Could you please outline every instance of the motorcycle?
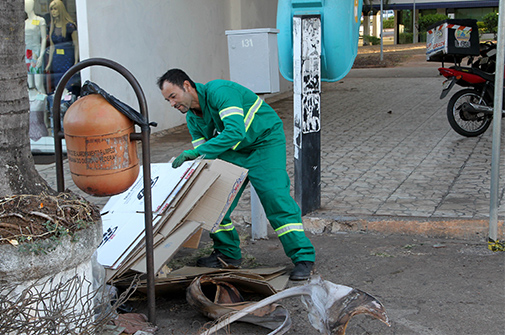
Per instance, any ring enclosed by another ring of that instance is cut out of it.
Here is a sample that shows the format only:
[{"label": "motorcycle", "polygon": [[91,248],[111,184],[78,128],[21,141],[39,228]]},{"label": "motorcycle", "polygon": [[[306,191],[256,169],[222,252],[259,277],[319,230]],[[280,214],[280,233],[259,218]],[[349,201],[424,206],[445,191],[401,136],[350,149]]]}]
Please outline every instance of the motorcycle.
[{"label": "motorcycle", "polygon": [[480,43],[479,50],[479,55],[476,59],[470,56],[466,68],[458,64],[447,68],[442,66],[438,70],[440,74],[447,78],[443,84],[443,88],[440,99],[445,98],[454,86],[456,84],[464,88],[453,95],[450,99],[447,108],[447,115],[449,123],[454,130],[461,135],[468,137],[474,137],[482,134],[488,129],[492,121],[494,111],[493,107],[494,95],[494,75],[496,64],[496,44],[491,42]]}]

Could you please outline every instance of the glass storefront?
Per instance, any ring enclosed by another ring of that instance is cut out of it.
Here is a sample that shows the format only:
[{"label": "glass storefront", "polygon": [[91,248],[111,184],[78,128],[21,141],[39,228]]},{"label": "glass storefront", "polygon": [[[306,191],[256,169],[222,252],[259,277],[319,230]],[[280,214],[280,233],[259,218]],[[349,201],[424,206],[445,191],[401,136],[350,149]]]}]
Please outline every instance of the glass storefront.
[{"label": "glass storefront", "polygon": [[[32,152],[49,153],[54,152],[52,133],[52,109],[54,92],[64,73],[71,67],[79,61],[79,49],[76,16],[75,0],[25,0],[25,55],[27,70],[27,80],[30,104],[30,136],[32,148]],[[80,80],[79,75],[75,75],[65,86],[61,102],[62,116],[67,108],[76,100],[80,93]]]},{"label": "glass storefront", "polygon": [[487,14],[491,12],[498,12],[498,7],[494,7],[490,8],[466,8],[456,9],[454,10],[455,16],[456,18],[461,19],[473,19],[482,20],[483,17]]},{"label": "glass storefront", "polygon": [[[396,13],[398,25],[398,44],[408,44],[413,43],[413,26],[412,22],[413,16],[412,10],[398,10]],[[484,7],[482,8],[462,8],[456,9],[452,8],[444,10],[445,14],[450,15],[450,18],[463,19],[472,19],[481,20],[484,16],[490,12],[498,12],[498,7]],[[441,13],[438,9],[420,9],[417,13],[417,20],[421,16],[428,16],[426,15]],[[426,42],[426,32],[422,31],[417,31],[418,42]]]}]

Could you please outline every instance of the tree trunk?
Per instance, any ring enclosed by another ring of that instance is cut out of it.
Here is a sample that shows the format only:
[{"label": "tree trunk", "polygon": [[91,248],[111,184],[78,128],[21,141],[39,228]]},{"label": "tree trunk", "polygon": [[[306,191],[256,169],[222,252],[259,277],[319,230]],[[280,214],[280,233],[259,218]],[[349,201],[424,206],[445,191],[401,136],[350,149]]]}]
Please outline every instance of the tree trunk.
[{"label": "tree trunk", "polygon": [[27,85],[27,70],[24,59],[24,22],[25,16],[23,0],[0,0],[0,136],[0,197],[18,194],[38,194],[42,192],[55,193],[49,187],[46,182],[37,172],[31,152],[29,138],[29,105]]}]

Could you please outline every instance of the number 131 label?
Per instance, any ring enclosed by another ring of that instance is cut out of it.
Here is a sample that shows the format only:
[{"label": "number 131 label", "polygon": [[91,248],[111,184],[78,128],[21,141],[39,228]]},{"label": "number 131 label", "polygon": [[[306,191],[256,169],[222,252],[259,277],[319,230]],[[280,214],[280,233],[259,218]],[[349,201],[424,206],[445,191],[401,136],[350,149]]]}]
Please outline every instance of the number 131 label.
[{"label": "number 131 label", "polygon": [[251,39],[243,39],[242,42],[242,47],[253,47],[253,40]]}]

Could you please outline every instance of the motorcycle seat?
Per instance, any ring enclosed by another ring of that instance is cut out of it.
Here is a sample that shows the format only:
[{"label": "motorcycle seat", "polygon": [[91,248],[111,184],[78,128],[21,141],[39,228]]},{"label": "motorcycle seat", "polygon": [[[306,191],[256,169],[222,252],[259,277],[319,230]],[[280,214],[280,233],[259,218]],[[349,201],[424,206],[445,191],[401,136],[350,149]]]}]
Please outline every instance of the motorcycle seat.
[{"label": "motorcycle seat", "polygon": [[493,73],[489,73],[481,70],[477,68],[472,68],[473,73],[483,78],[488,81],[494,82],[495,78],[495,74]]}]

